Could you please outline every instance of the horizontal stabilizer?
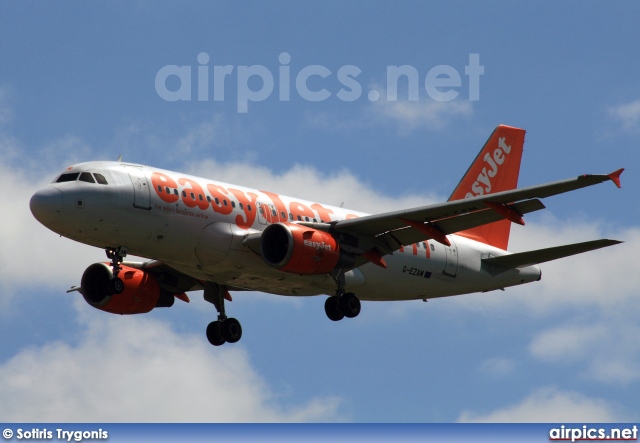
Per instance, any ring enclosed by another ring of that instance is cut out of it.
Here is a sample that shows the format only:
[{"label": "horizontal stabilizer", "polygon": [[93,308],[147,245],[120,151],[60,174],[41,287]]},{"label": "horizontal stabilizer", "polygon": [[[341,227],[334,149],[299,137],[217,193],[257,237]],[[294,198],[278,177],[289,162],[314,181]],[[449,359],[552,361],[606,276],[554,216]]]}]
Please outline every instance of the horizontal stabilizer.
[{"label": "horizontal stabilizer", "polygon": [[524,252],[483,259],[483,263],[490,265],[508,269],[519,268],[546,262],[610,246],[621,243],[621,241],[605,239],[579,243]]}]

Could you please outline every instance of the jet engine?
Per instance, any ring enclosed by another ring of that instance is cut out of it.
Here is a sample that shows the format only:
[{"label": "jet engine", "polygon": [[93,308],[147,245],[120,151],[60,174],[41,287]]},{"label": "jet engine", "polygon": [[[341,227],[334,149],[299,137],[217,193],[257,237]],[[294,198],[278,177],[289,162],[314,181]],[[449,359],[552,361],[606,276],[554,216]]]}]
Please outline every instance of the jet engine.
[{"label": "jet engine", "polygon": [[173,305],[175,299],[174,294],[161,289],[156,277],[142,270],[122,265],[118,276],[124,284],[123,292],[114,295],[110,282],[113,278],[112,268],[106,263],[96,263],[89,266],[82,275],[80,292],[87,303],[100,310],[116,314],[133,314],[146,313],[157,307],[169,307]]},{"label": "jet engine", "polygon": [[276,223],[266,227],[261,236],[261,253],[264,260],[267,264],[281,271],[302,275],[322,274],[327,273],[337,268],[349,267],[354,264],[355,258],[341,250],[339,245],[335,238],[329,233],[300,225],[285,223]]}]

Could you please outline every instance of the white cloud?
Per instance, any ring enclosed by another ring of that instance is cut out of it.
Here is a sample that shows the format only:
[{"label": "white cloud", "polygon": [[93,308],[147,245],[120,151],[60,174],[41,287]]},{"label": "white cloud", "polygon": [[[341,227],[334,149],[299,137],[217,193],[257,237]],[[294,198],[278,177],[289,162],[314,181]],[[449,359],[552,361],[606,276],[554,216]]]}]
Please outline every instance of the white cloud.
[{"label": "white cloud", "polygon": [[305,118],[308,124],[334,130],[351,130],[383,124],[398,128],[399,132],[404,135],[419,129],[425,129],[431,131],[437,131],[448,127],[453,120],[461,118],[470,118],[473,114],[473,107],[470,101],[461,100],[441,101],[434,100],[430,98],[412,101],[406,100],[387,100],[387,91],[375,83],[370,89],[371,93],[377,94],[378,100],[369,102],[360,114],[337,117],[333,114],[321,113],[308,113]]},{"label": "white cloud", "polygon": [[372,189],[371,185],[363,182],[345,169],[329,174],[325,174],[310,166],[295,165],[289,170],[279,174],[274,172],[267,168],[244,163],[222,163],[209,159],[187,165],[188,172],[197,176],[210,177],[214,174],[216,180],[298,197],[304,199],[339,206],[342,202],[348,208],[371,213],[383,212],[433,203],[438,201],[438,197],[432,194],[416,195],[408,195],[397,197],[383,194],[379,191]]},{"label": "white cloud", "polygon": [[583,358],[589,351],[594,342],[598,341],[607,332],[601,325],[569,326],[564,326],[545,331],[534,338],[530,345],[530,352],[535,356],[546,361],[568,362],[579,358]]},{"label": "white cloud", "polygon": [[512,225],[509,251],[520,252],[603,238],[619,239],[625,243],[540,264],[542,275],[541,281],[511,288],[507,288],[505,292],[499,291],[468,297],[461,297],[454,299],[453,303],[468,309],[479,309],[526,310],[535,315],[552,315],[564,309],[574,309],[597,308],[616,309],[625,304],[633,303],[637,296],[637,279],[633,277],[640,274],[640,261],[636,260],[636,252],[640,247],[640,228],[628,227],[608,228],[605,222],[597,220],[558,219],[549,213],[537,222],[528,222],[524,227]]},{"label": "white cloud", "polygon": [[640,99],[629,103],[611,107],[608,110],[609,115],[620,122],[624,129],[640,129]]},{"label": "white cloud", "polygon": [[481,372],[482,372],[495,377],[504,377],[512,373],[516,369],[517,365],[515,360],[502,357],[497,357],[493,358],[490,358],[486,360],[481,364],[480,368]]},{"label": "white cloud", "polygon": [[226,148],[236,146],[245,142],[247,138],[246,131],[242,128],[238,120],[224,115],[216,114],[211,118],[201,122],[193,126],[181,137],[176,141],[174,149],[167,149],[174,157],[182,159],[186,156],[194,156],[203,157],[210,153],[214,150],[219,151],[222,147]]},{"label": "white cloud", "polygon": [[640,308],[624,306],[619,313],[610,314],[602,313],[590,321],[577,321],[544,330],[536,334],[530,343],[529,350],[533,356],[548,363],[563,365],[575,363],[579,365],[578,373],[582,377],[608,384],[620,384],[627,385],[640,379],[640,350],[639,346],[640,328],[634,321],[640,313]]},{"label": "white cloud", "polygon": [[29,201],[34,192],[40,187],[51,181],[55,173],[53,169],[43,172],[43,168],[31,171],[2,162],[0,166],[0,188],[11,189],[12,210],[6,212],[3,218],[3,227],[0,231],[0,242],[3,246],[0,250],[0,267],[1,271],[0,288],[3,294],[2,304],[8,303],[16,288],[30,288],[41,286],[66,288],[78,283],[82,272],[92,256],[97,261],[106,259],[102,251],[60,237],[39,224],[34,218],[29,209]]},{"label": "white cloud", "polygon": [[570,220],[561,221],[551,218],[543,224],[532,224],[520,229],[514,229],[513,244],[513,251],[523,251],[602,238],[611,238],[624,241],[624,243],[598,250],[542,264],[542,280],[526,288],[536,305],[535,309],[551,312],[562,306],[605,306],[612,307],[636,297],[638,284],[634,276],[640,275],[640,262],[636,259],[637,251],[640,246],[640,228],[634,227],[606,231],[596,220],[590,222]]},{"label": "white cloud", "polygon": [[[167,324],[144,317],[137,317],[81,314],[86,316],[77,344],[54,342],[40,347],[23,350],[0,367],[0,416],[7,422],[281,422],[335,421],[343,419],[337,412],[340,402],[337,398],[315,398],[303,404],[284,406],[281,397],[275,395],[253,368],[247,354],[240,346],[213,348],[200,337],[174,333]],[[88,311],[93,309],[85,305],[79,309]]]},{"label": "white cloud", "polygon": [[438,130],[447,127],[450,121],[456,118],[463,117],[470,117],[473,112],[471,103],[467,101],[454,101],[444,102],[432,100],[420,101],[388,101],[382,100],[371,104],[371,111],[382,120],[390,121],[398,125],[402,131],[408,132],[420,128],[424,128],[432,130]]},{"label": "white cloud", "polygon": [[[0,287],[4,295],[1,303],[6,305],[17,288],[31,288],[43,285],[65,289],[78,282],[82,273],[89,263],[106,260],[103,251],[58,236],[38,223],[29,210],[29,200],[36,190],[50,182],[63,167],[78,161],[82,153],[91,149],[78,137],[66,137],[45,147],[37,155],[19,162],[19,153],[25,150],[15,139],[7,137],[0,144],[0,151],[8,161],[0,164],[0,186],[4,189],[11,189],[14,206],[5,216],[0,236],[3,246],[0,250],[0,268],[2,272]],[[416,206],[432,202],[437,199],[430,195],[409,195],[399,198],[382,195],[345,170],[327,176],[311,167],[298,165],[279,175],[265,168],[243,163],[219,164],[212,159],[190,165],[190,172],[206,177],[211,175],[211,171],[216,171],[216,179],[236,183],[336,205],[344,202],[345,206],[364,211],[375,212]],[[63,255],[65,265],[51,265],[60,263]]]},{"label": "white cloud", "polygon": [[[561,312],[570,317],[599,309],[589,324],[574,321],[569,325],[561,324],[534,333],[530,348],[532,356],[552,364],[566,364],[553,358],[558,355],[570,356],[573,362],[585,362],[583,375],[597,381],[631,383],[639,378],[640,356],[634,337],[638,336],[638,328],[633,327],[636,310],[630,308],[637,296],[637,284],[633,276],[640,275],[640,262],[634,259],[640,245],[640,228],[628,228],[606,233],[605,224],[592,221],[560,220],[547,216],[522,228],[513,226],[511,250],[521,251],[604,237],[610,237],[626,240],[624,244],[544,264],[542,281],[501,292],[457,297],[446,300],[446,310],[465,309],[493,311],[527,311],[529,315],[551,317]],[[62,160],[54,159],[39,167],[0,164],[0,187],[11,189],[16,206],[5,220],[0,236],[3,247],[0,253],[0,267],[2,274],[3,304],[9,303],[17,288],[57,287],[63,290],[78,282],[85,267],[92,262],[105,260],[103,251],[58,237],[36,222],[28,209],[29,198],[36,189],[51,180]],[[417,206],[443,200],[434,195],[409,195],[398,197],[385,195],[345,170],[325,174],[309,166],[298,165],[282,173],[276,173],[266,168],[240,162],[220,163],[213,160],[206,160],[187,165],[190,173],[206,177],[215,172],[215,179],[273,191],[335,205],[345,202],[345,206],[373,213]],[[370,318],[399,318],[415,312],[415,303],[393,303],[370,306]],[[70,158],[77,147],[88,149],[81,140],[71,137],[50,146],[50,155],[61,150],[60,157]],[[484,372],[503,377],[513,370],[513,362],[505,359],[487,360],[480,369]],[[4,154],[21,150],[15,142],[8,139],[1,146]],[[595,332],[606,328],[610,331],[595,338]],[[621,310],[611,327],[611,317],[616,310]],[[64,253],[64,266],[51,266],[59,261]],[[604,349],[608,358],[596,358]]]},{"label": "white cloud", "polygon": [[628,418],[618,407],[604,400],[590,398],[579,393],[561,390],[554,388],[543,388],[534,392],[519,403],[484,414],[467,411],[462,412],[457,421],[462,422],[481,422],[498,423],[521,422],[623,422]]}]

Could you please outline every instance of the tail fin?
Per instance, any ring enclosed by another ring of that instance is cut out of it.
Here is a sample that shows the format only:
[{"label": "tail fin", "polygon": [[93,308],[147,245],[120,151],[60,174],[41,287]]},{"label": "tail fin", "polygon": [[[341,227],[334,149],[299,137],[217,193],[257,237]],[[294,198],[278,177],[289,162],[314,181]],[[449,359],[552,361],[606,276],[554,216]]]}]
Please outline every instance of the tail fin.
[{"label": "tail fin", "polygon": [[[478,155],[465,174],[448,200],[451,201],[515,189],[517,185],[525,136],[525,130],[500,124],[493,132]],[[459,232],[457,234],[506,250],[508,246],[511,222],[507,219]]]}]

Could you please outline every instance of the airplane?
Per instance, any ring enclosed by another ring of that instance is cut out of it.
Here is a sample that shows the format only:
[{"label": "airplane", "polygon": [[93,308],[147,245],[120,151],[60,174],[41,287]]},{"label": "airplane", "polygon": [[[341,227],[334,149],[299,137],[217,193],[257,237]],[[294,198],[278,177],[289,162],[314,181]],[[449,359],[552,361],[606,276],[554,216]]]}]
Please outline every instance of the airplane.
[{"label": "airplane", "polygon": [[[257,291],[288,296],[326,295],[325,313],[332,322],[355,317],[361,312],[361,300],[374,301],[420,300],[471,293],[492,291],[541,280],[540,263],[618,244],[617,240],[602,239],[518,253],[507,252],[511,223],[524,224],[523,215],[546,208],[539,199],[610,181],[620,188],[621,169],[605,175],[588,175],[517,189],[525,130],[500,124],[492,133],[447,202],[371,215],[343,208],[147,166],[119,161],[91,161],[70,166],[30,198],[30,211],[41,224],[64,237],[105,250],[109,261],[92,264],[83,273],[80,285],[66,292],[79,292],[90,306],[113,314],[138,314],[173,305],[176,298],[189,303],[188,291],[203,290],[204,299],[214,305],[219,316],[206,327],[206,336],[213,346],[237,342],[243,334],[239,320],[226,315],[225,302],[233,300],[229,291]],[[124,261],[128,253],[148,259],[145,263]]]}]

